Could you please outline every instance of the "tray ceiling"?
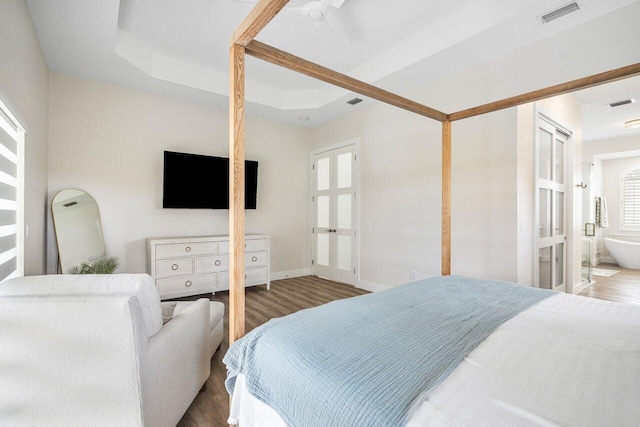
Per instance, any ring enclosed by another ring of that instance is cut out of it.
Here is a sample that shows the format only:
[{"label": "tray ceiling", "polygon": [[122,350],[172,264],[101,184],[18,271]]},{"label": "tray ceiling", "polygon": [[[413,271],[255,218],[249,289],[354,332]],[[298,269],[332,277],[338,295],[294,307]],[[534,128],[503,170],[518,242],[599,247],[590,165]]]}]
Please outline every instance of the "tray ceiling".
[{"label": "tray ceiling", "polygon": [[[259,36],[259,40],[304,58],[434,107],[448,112],[557,83],[640,61],[640,29],[636,29],[640,6],[638,0],[580,0],[581,10],[543,26],[536,17],[567,3],[561,0],[461,0],[448,2],[429,0],[333,0],[338,8],[329,7],[327,13],[333,28],[325,22],[315,23],[297,9],[285,8]],[[49,68],[53,71],[218,106],[226,106],[228,86],[228,51],[230,35],[252,7],[250,3],[238,0],[55,0],[27,0]],[[354,107],[345,104],[354,94],[249,57],[247,64],[247,107],[249,112],[281,121],[308,126],[314,126],[370,104],[370,99]],[[423,89],[444,79],[456,90],[452,76],[468,74],[471,69],[477,69],[474,85],[485,88],[467,97],[468,103],[429,98]],[[549,58],[562,58],[562,62],[551,66],[544,64],[545,53],[541,46],[551,50]],[[526,77],[526,82],[513,78],[514,62]],[[304,115],[312,118],[304,124],[297,119]],[[304,6],[309,1],[297,0],[295,5]]]}]

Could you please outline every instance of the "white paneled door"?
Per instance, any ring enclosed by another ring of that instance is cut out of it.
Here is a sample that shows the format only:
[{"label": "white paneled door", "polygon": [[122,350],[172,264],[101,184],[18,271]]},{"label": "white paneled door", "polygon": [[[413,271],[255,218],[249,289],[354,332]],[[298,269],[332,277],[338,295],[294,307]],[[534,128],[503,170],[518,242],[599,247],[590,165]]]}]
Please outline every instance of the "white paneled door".
[{"label": "white paneled door", "polygon": [[536,144],[536,230],[536,259],[534,265],[534,278],[539,288],[550,289],[566,292],[567,267],[566,256],[567,252],[566,205],[566,154],[568,138],[568,133],[539,117]]},{"label": "white paneled door", "polygon": [[314,154],[312,167],[313,173],[313,194],[312,198],[313,206],[313,257],[312,266],[314,275],[344,283],[355,284],[356,270],[356,261],[357,207],[356,198],[357,166],[357,145],[353,144]]}]

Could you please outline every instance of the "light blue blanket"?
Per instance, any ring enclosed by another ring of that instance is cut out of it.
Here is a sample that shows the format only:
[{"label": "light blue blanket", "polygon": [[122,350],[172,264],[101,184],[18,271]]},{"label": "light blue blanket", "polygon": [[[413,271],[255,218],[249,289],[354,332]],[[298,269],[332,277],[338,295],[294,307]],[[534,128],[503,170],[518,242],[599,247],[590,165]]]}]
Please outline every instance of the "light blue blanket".
[{"label": "light blue blanket", "polygon": [[468,354],[504,322],[554,293],[538,289],[503,282],[448,276],[419,281],[381,292],[338,301],[270,321],[249,333],[230,348],[223,360],[228,369],[227,390],[232,394],[237,373],[245,374],[250,394],[272,407],[290,427],[365,426],[387,427],[404,425],[431,390],[444,380]]}]

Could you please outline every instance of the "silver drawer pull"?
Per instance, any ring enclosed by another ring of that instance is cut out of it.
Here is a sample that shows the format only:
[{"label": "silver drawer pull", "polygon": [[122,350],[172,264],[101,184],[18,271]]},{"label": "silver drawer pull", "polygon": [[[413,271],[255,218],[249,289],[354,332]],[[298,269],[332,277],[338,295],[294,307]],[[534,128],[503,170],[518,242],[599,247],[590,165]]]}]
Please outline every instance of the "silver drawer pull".
[{"label": "silver drawer pull", "polygon": [[220,266],[221,265],[221,261],[220,260],[216,260],[215,263],[216,266]]},{"label": "silver drawer pull", "polygon": [[244,248],[248,247],[247,246],[247,243],[244,243]]},{"label": "silver drawer pull", "polygon": [[247,278],[247,274],[245,272],[244,276],[245,280]]},{"label": "silver drawer pull", "polygon": [[178,270],[179,266],[177,264],[173,264],[171,267],[171,269],[175,271],[176,270]]},{"label": "silver drawer pull", "polygon": [[188,245],[185,249],[186,252],[190,252],[191,251],[191,247],[189,246]]},{"label": "silver drawer pull", "polygon": [[186,287],[190,287],[192,284],[192,282],[190,281],[186,281],[185,284]]},{"label": "silver drawer pull", "polygon": [[254,256],[251,258],[252,262],[256,262],[257,260],[257,258],[258,257]]}]

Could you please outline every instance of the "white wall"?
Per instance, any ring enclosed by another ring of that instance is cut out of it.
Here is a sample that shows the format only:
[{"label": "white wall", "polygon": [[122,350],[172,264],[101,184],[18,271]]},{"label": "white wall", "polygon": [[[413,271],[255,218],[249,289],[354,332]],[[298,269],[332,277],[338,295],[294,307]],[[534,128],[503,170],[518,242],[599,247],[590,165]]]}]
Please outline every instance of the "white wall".
[{"label": "white wall", "polygon": [[[49,188],[50,197],[63,188],[81,188],[93,196],[99,205],[108,255],[118,256],[121,260],[120,272],[146,272],[145,237],[228,234],[228,210],[190,210],[162,209],[163,150],[169,150],[219,156],[228,156],[228,115],[226,111],[160,96],[58,74],[50,73],[50,124]],[[309,195],[309,175],[308,170],[310,131],[304,128],[280,124],[254,117],[247,117],[246,140],[246,158],[259,161],[258,210],[247,210],[246,233],[270,233],[272,246],[271,269],[276,274],[302,274],[309,271],[310,259],[308,252],[307,206]],[[55,246],[53,238],[49,247],[49,270],[55,271]]]},{"label": "white wall", "polygon": [[[410,270],[417,270],[419,278],[441,275],[441,123],[377,102],[368,108],[313,130],[313,149],[358,137],[361,141],[361,251],[360,286],[375,289],[380,285],[394,286],[410,281]],[[511,109],[454,123],[452,137],[452,273],[506,280],[516,280],[516,148],[516,109]],[[363,228],[366,220],[372,220],[372,228]]]},{"label": "white wall", "polygon": [[[420,278],[440,274],[441,170],[440,154],[441,150],[440,123],[384,104],[375,104],[368,108],[314,129],[313,134],[313,145],[314,149],[360,137],[361,178],[360,217],[360,286],[376,289],[376,285],[397,285],[410,281],[410,270],[416,269]],[[364,228],[364,220],[371,220],[372,228]]]},{"label": "white wall", "polygon": [[29,226],[30,231],[25,243],[25,275],[45,274],[45,258],[47,182],[48,130],[48,71],[26,2],[22,0],[3,0],[0,4],[0,88],[17,109],[19,114],[28,122],[30,129],[25,139],[25,224]]},{"label": "white wall", "polygon": [[517,257],[517,110],[513,108],[463,120],[453,123],[452,142],[452,273],[500,280],[517,281],[518,264]]}]

